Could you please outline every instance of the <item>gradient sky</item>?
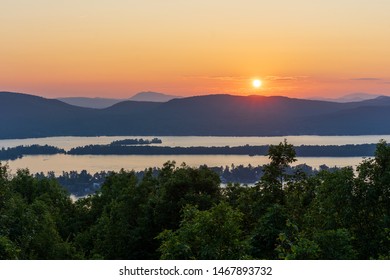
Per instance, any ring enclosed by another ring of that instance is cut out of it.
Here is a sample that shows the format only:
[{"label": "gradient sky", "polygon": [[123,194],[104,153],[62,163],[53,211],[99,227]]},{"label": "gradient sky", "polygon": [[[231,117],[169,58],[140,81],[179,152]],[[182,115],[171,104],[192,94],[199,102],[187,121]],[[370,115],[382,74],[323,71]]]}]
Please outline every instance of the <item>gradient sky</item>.
[{"label": "gradient sky", "polygon": [[[330,98],[357,92],[381,94],[390,94],[390,1],[386,0],[169,0],[63,0],[0,0],[0,90],[24,92],[49,97],[77,96],[102,97],[129,97],[140,91],[155,91],[186,96],[213,93],[280,95],[295,97],[321,96]],[[255,78],[261,78],[264,85],[259,89],[254,89],[250,82]]]}]

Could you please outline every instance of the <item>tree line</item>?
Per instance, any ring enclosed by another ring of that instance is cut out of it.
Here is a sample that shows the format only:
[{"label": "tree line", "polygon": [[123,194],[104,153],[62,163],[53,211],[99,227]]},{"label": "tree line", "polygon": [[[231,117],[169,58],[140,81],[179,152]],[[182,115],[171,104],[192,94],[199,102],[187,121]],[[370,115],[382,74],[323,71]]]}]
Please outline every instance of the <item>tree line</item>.
[{"label": "tree line", "polygon": [[15,175],[11,176],[6,165],[0,165],[0,259],[7,259],[386,259],[390,258],[390,147],[383,141],[377,145],[374,158],[363,160],[355,172],[349,167],[339,169],[332,172],[325,170],[310,176],[298,169],[291,174],[285,171],[297,159],[294,147],[286,142],[270,146],[268,153],[271,162],[263,166],[263,175],[253,187],[233,183],[221,188],[219,175],[205,166],[193,168],[167,161],[154,177],[152,169],[146,170],[142,179],[138,179],[134,171],[122,171],[109,174],[97,194],[72,202],[68,194],[55,180],[47,178],[35,178],[26,170],[19,170]]},{"label": "tree line", "polygon": [[67,152],[63,149],[58,148],[53,146],[45,145],[29,145],[27,146],[21,145],[19,146],[5,149],[3,146],[0,150],[0,160],[15,160],[19,158],[21,158],[26,155],[45,155],[64,154]]},{"label": "tree line", "polygon": [[[238,155],[261,156],[266,155],[270,145],[253,146],[247,145],[242,146],[206,147],[180,147],[158,146],[150,146],[136,138],[138,145],[130,145],[128,141],[133,139],[128,139],[113,142],[107,145],[89,145],[73,148],[67,152],[63,149],[46,145],[42,146],[38,145],[24,146],[19,146],[0,150],[0,160],[14,160],[22,157],[26,155],[49,155],[58,154],[81,155]],[[298,157],[366,157],[373,156],[376,148],[376,144],[360,144],[356,145],[351,144],[347,145],[303,145],[294,147]]]},{"label": "tree line", "polygon": [[[81,197],[95,193],[104,182],[106,178],[113,172],[111,171],[102,171],[92,174],[85,170],[79,171],[64,171],[60,174],[55,174],[54,172],[50,171],[45,174],[42,172],[34,174],[34,178],[42,179],[46,178],[55,180],[71,194],[77,197]],[[241,164],[237,165],[232,164],[231,166],[207,167],[220,177],[221,184],[237,183],[242,184],[248,184],[252,185],[259,181],[263,173],[263,166],[255,166],[249,165],[245,166]],[[322,170],[326,170],[330,172],[337,170],[339,167],[329,167],[325,165],[321,165],[318,169],[312,167],[305,164],[299,164],[301,165],[287,167],[285,171],[288,174],[293,174],[298,170],[305,173],[308,177],[316,174]],[[142,180],[145,175],[146,171],[133,171],[138,180]],[[157,178],[160,168],[155,167],[150,168],[153,176]]]},{"label": "tree line", "polygon": [[[253,146],[247,145],[242,146],[206,147],[201,146],[195,147],[180,147],[158,146],[124,146],[102,145],[88,145],[86,146],[73,148],[67,153],[73,155],[184,155],[224,155],[228,154],[235,155],[248,155],[252,156],[259,155],[266,155],[270,145]],[[375,144],[360,144],[356,145],[351,144],[347,145],[303,145],[294,147],[295,150],[298,157],[332,157],[373,156],[375,152],[376,146]]]},{"label": "tree line", "polygon": [[162,140],[158,138],[154,138],[150,140],[141,138],[140,139],[136,138],[137,139],[131,139],[117,140],[110,143],[110,145],[142,145],[157,144],[161,144],[162,142]]}]

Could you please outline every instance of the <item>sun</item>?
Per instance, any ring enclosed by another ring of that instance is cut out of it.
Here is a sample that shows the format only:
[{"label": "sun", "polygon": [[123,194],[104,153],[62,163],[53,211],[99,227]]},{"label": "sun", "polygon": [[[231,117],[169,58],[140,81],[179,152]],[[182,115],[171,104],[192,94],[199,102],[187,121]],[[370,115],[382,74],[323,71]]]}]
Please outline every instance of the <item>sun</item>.
[{"label": "sun", "polygon": [[252,81],[252,84],[254,88],[260,88],[262,85],[262,81],[258,79],[256,79]]}]

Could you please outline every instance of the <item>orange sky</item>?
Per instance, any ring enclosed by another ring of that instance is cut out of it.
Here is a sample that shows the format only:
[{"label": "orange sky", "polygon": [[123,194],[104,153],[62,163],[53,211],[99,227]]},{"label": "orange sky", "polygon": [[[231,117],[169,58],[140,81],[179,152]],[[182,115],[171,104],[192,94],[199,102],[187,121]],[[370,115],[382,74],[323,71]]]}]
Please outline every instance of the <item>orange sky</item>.
[{"label": "orange sky", "polygon": [[[70,96],[129,97],[140,91],[156,91],[170,94],[189,95],[216,93],[281,95],[296,97],[310,97],[314,96],[333,97],[358,92],[381,94],[390,94],[390,1],[384,0],[295,0],[222,0],[147,0],[143,1],[75,0],[62,1],[42,0],[2,0],[0,12],[0,90],[18,91],[50,97]],[[259,89],[253,89],[251,81],[255,78],[263,79],[263,86]]]}]

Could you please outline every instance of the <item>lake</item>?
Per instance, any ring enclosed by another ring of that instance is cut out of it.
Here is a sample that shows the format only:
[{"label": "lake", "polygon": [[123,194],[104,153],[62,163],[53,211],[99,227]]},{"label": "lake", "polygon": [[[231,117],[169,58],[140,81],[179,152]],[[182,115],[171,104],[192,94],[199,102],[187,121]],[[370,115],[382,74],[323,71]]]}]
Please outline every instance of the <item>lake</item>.
[{"label": "lake", "polygon": [[[53,171],[57,174],[67,171],[80,171],[84,169],[90,172],[106,171],[110,170],[117,171],[121,169],[141,171],[148,167],[161,167],[167,160],[175,160],[178,165],[184,162],[188,165],[195,167],[205,164],[209,166],[215,166],[246,165],[250,164],[254,166],[266,164],[270,160],[265,156],[227,155],[176,155],[172,156],[160,155],[156,156],[150,155],[125,155],[121,156],[113,155],[98,156],[94,155],[47,155],[43,156],[26,156],[21,159],[7,162],[12,172],[20,168],[28,168],[32,173]],[[226,146],[255,145],[278,144],[286,138],[288,142],[294,145],[334,145],[376,143],[382,138],[390,143],[390,135],[370,135],[368,136],[295,136],[273,137],[172,137],[165,136],[160,137],[163,146],[180,146],[184,147],[197,146]],[[150,139],[155,136],[139,136],[113,137],[58,137],[23,139],[14,139],[0,140],[0,147],[14,147],[19,145],[46,144],[51,145],[68,150],[74,147],[92,144],[108,144],[113,141],[134,138]],[[316,168],[323,164],[330,166],[351,166],[355,167],[362,161],[362,157],[306,157],[297,159],[299,160],[293,165],[305,163]]]}]

